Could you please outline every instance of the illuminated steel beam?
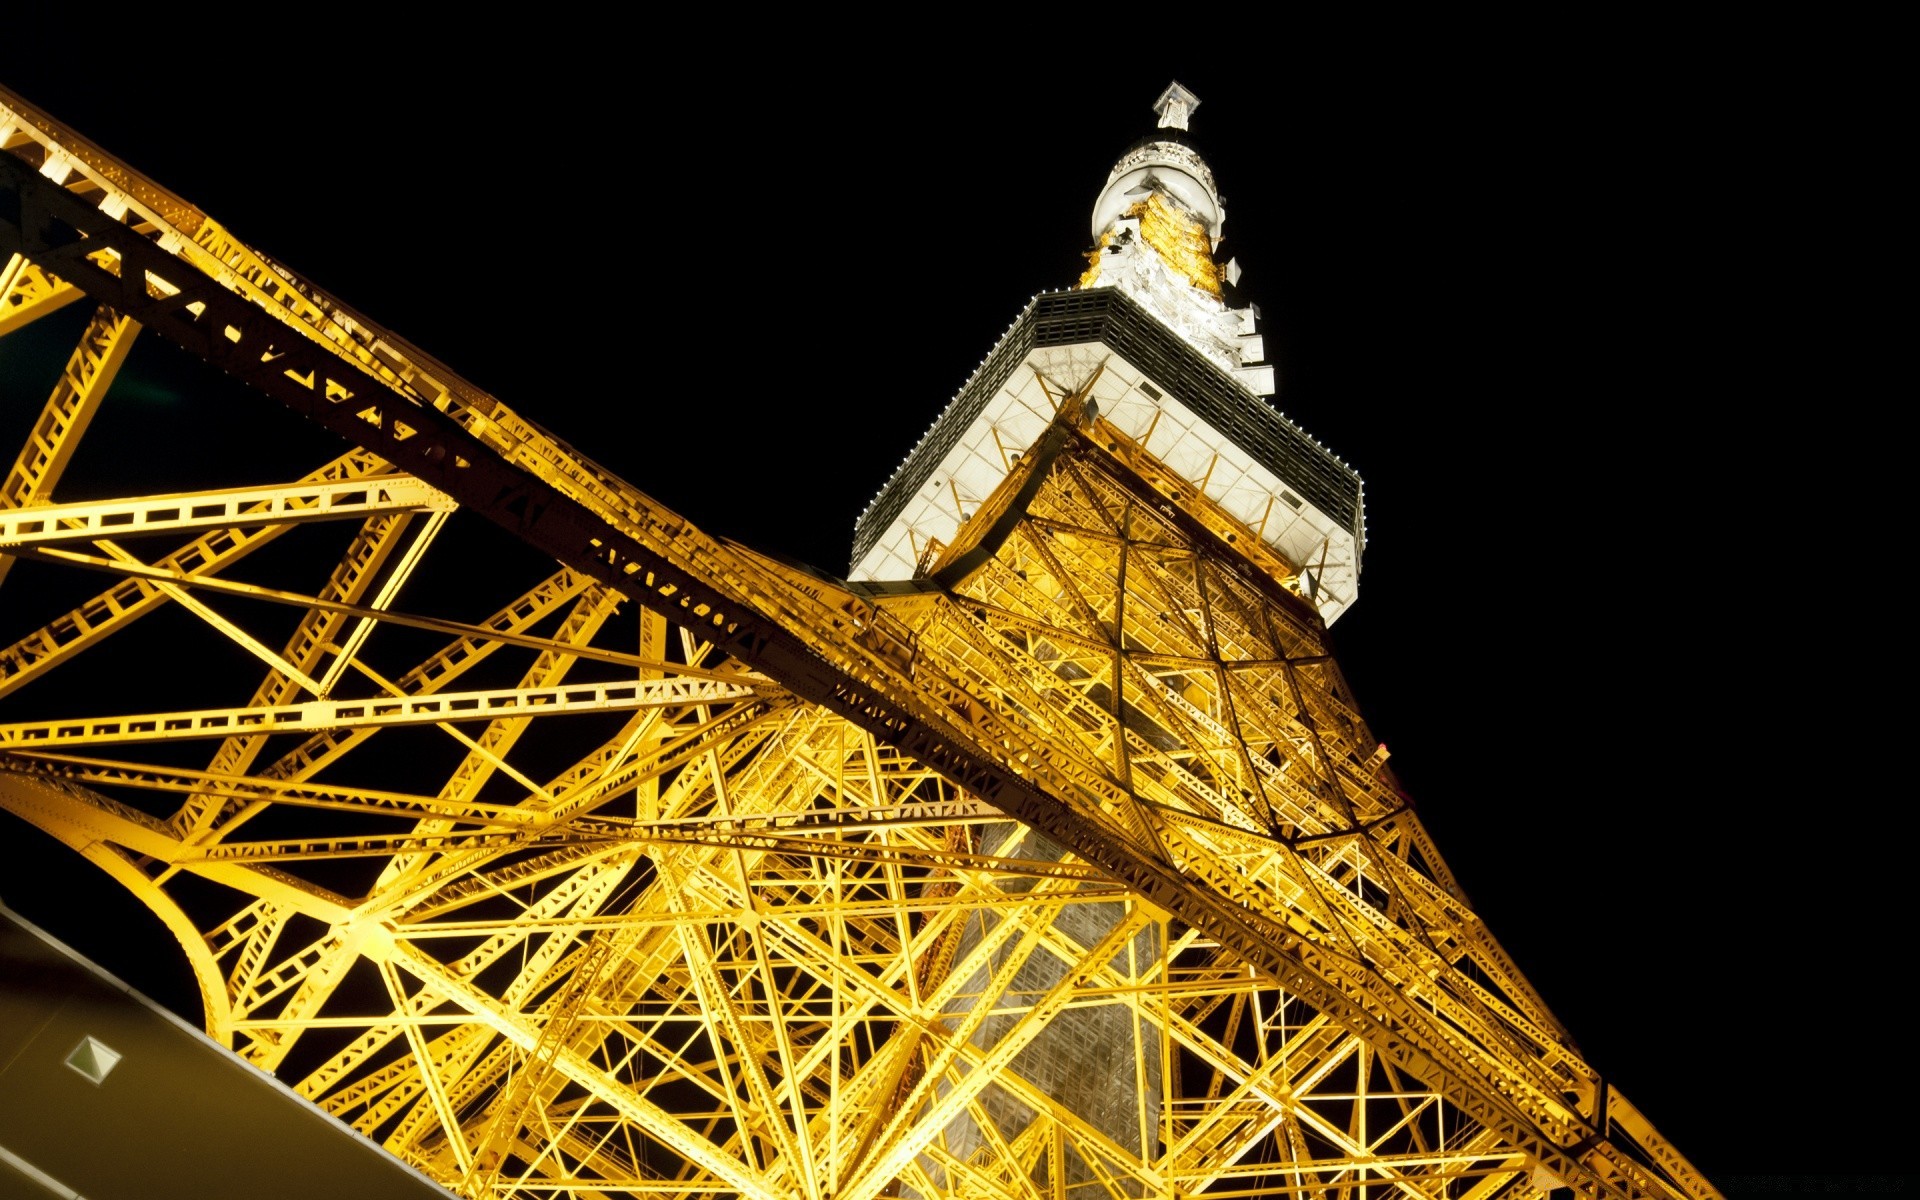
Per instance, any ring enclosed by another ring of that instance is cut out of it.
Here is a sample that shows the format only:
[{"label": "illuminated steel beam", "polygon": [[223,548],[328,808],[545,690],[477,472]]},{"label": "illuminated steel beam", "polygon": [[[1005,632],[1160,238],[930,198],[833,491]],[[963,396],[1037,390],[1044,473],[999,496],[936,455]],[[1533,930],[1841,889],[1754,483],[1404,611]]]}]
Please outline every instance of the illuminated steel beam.
[{"label": "illuminated steel beam", "polygon": [[[619,596],[599,588],[590,588],[579,598],[565,616],[551,646],[543,650],[521,676],[520,688],[542,688],[560,685],[578,660],[578,648],[586,646],[618,608]],[[477,796],[497,771],[506,770],[504,757],[530,728],[529,716],[510,715],[493,720],[470,745],[470,751],[439,791],[440,798],[455,802]],[[391,892],[399,880],[415,875],[423,863],[416,857],[397,857],[384,868],[377,886]],[[429,835],[446,831],[446,823],[423,819],[416,832]],[[651,682],[661,677],[644,671],[641,680]],[[535,786],[529,789],[537,794],[545,790]]]},{"label": "illuminated steel beam", "polygon": [[[459,921],[439,920],[397,928],[394,935],[419,939],[471,937],[475,934],[512,928],[517,930],[566,929],[588,932],[599,929],[620,930],[690,921],[712,923],[731,919],[739,913],[736,905],[703,910],[690,909],[677,913],[631,913],[588,918],[558,918],[546,922],[522,915],[495,921]],[[956,893],[948,895],[923,895],[881,900],[826,900],[815,902],[782,902],[779,913],[782,920],[859,919],[889,918],[903,912],[916,915],[975,908],[980,904],[979,896]],[[1035,894],[1027,891],[1004,892],[994,898],[995,909],[1023,907],[1043,903],[1111,903],[1126,896],[1125,890],[1096,881],[1085,881],[1072,892]],[[1219,989],[1210,984],[1194,983],[1190,990],[1209,995]],[[1168,985],[1167,991],[1187,990],[1187,985]],[[1008,877],[1027,875],[1025,871],[1009,871]]]},{"label": "illuminated steel beam", "polygon": [[[148,580],[134,578],[124,580],[0,650],[0,697],[12,692],[162,606],[169,598]],[[170,574],[192,578],[215,574],[273,541],[292,527],[286,524],[242,525],[236,528],[212,529],[157,560],[154,566]],[[308,481],[321,482],[364,478],[391,471],[383,461],[363,451],[351,452],[307,475]]]},{"label": "illuminated steel beam", "polygon": [[[307,609],[319,613],[358,617],[364,622],[381,623],[481,639],[495,644],[544,650],[557,649],[567,644],[498,628],[337,601],[328,598],[188,572],[160,565],[144,564],[130,558],[86,554],[67,549],[18,547],[19,557],[145,580],[157,584],[172,583],[187,591],[203,591]],[[670,669],[677,673],[701,674],[699,669],[598,646],[580,645],[567,650],[574,656],[645,670]],[[321,645],[319,649],[350,665],[351,659],[340,646]],[[358,627],[348,642],[359,640]]]},{"label": "illuminated steel beam", "polygon": [[[18,773],[0,772],[0,806],[79,849],[97,845],[122,850],[145,859],[167,864],[181,855],[181,845],[161,822],[88,790],[68,784],[57,784]],[[264,899],[329,926],[350,922],[352,905],[347,898],[316,884],[279,872],[257,869],[246,864],[192,863],[193,873],[231,888],[250,899]],[[215,983],[213,991],[224,991],[223,983]],[[155,881],[142,874],[146,886]]]},{"label": "illuminated steel beam", "polygon": [[230,527],[246,522],[273,524],[335,519],[387,512],[449,512],[456,506],[453,499],[420,481],[400,476],[269,488],[231,489],[110,501],[37,506],[23,511],[0,510],[0,549],[156,533]]},{"label": "illuminated steel beam", "polygon": [[[507,645],[514,644],[523,631],[535,625],[590,586],[588,582],[563,569],[532,588],[477,625],[456,626],[456,639],[408,671],[385,690],[405,695],[427,695],[445,687]],[[349,729],[331,729],[314,734],[296,748],[286,752],[261,772],[271,778],[305,781],[373,734],[375,727],[363,726]],[[262,809],[257,803],[242,807],[231,801],[199,796],[190,799],[173,818],[172,825],[190,839],[201,840]],[[215,764],[226,761],[234,739],[229,739],[215,756]],[[315,607],[324,607],[326,602],[315,600]],[[245,761],[251,761],[254,751],[248,751]]]},{"label": "illuminated steel beam", "polygon": [[[274,674],[288,680],[310,695],[321,696],[327,691],[321,685],[231,620],[218,612],[180,585],[169,580],[155,580],[155,586],[177,605],[195,615],[230,641],[266,664]],[[110,540],[101,539],[95,544],[115,561],[138,568],[146,566],[139,559]]]},{"label": "illuminated steel beam", "polygon": [[[362,613],[350,632],[336,644],[315,630],[337,628],[337,612],[311,605],[291,644],[317,653],[322,649],[332,657],[328,669],[320,679],[316,694],[327,695],[349,667],[381,618],[375,613],[386,613],[403,586],[408,581],[448,519],[450,511],[433,512],[408,543],[370,602],[371,613]],[[343,577],[338,569],[328,582],[328,594],[315,598],[322,604],[348,604],[359,598],[356,582],[371,579],[371,572]],[[351,547],[341,566],[349,569],[355,564]]]},{"label": "illuminated steel beam", "polygon": [[0,336],[4,336],[78,299],[84,294],[80,289],[49,275],[23,256],[16,254],[10,257],[4,268],[0,268]]},{"label": "illuminated steel beam", "polygon": [[[0,486],[0,508],[24,508],[48,502],[76,447],[117,374],[139,329],[135,323],[106,308],[96,310],[29,435],[26,444]],[[0,581],[4,579],[14,559],[0,553]],[[5,307],[4,280],[0,280],[0,311]]]},{"label": "illuminated steel beam", "polygon": [[[1106,416],[1144,373],[1121,358],[1188,354],[1119,293],[1083,292],[1037,299],[1011,338],[1119,321],[1133,338],[1030,360],[1048,409],[1033,454],[998,453],[1004,477],[951,542],[923,555],[933,578],[888,591],[848,587],[710,537],[101,154],[0,96],[14,154],[0,153],[0,252],[14,249],[554,558],[573,589],[512,620],[444,628],[457,642],[389,683],[343,622],[404,623],[366,590],[271,597],[303,607],[303,627],[249,707],[150,716],[288,722],[231,727],[213,772],[165,772],[14,748],[0,803],[90,853],[164,915],[180,870],[231,888],[237,915],[184,938],[216,1027],[258,1063],[283,1064],[298,1043],[321,1056],[301,1090],[467,1194],[608,1190],[666,1162],[668,1194],[1027,1194],[1033,1187],[1274,1194],[1383,1187],[1414,1200],[1456,1200],[1563,1180],[1589,1196],[1710,1197],[1714,1191],[1586,1064],[1465,903],[1390,775],[1327,651],[1312,576],[1346,577],[1304,552],[1274,550],[1209,492],[1221,454],[1191,473],[1148,452],[1158,421]],[[508,647],[537,651],[512,694],[568,696],[571,663],[629,650],[643,686],[726,688],[647,710],[542,784],[506,763],[539,708],[449,712],[450,680]],[[468,748],[431,798],[325,784],[345,753],[396,723],[284,703],[288,681],[344,678],[349,665],[395,697],[351,702],[444,725]],[[1117,1072],[1129,1110],[1104,1122],[1043,1082],[1027,1054],[1053,1028],[1117,1013],[1132,1031]],[[47,547],[42,562],[125,571],[150,591],[232,588],[197,560],[148,569]],[[171,824],[52,777],[193,798]],[[373,971],[385,993],[358,1028],[327,1005],[344,979]],[[236,834],[278,804],[302,808],[300,836]],[[281,727],[311,734],[259,769],[246,747]],[[109,735],[157,743],[183,731],[111,720]],[[388,835],[367,833],[374,811],[413,823]],[[10,725],[45,739],[85,721]],[[353,878],[348,898],[305,881]]]},{"label": "illuminated steel beam", "polygon": [[[330,606],[359,602],[398,545],[412,518],[406,513],[377,514],[365,519],[331,572],[315,605],[308,605],[280,654],[292,671],[271,670],[254,691],[248,706],[272,706],[288,702],[296,695],[303,675],[311,678],[329,653],[334,654],[336,668],[351,659],[350,648],[334,647],[347,615]],[[209,773],[224,776],[245,772],[265,746],[265,736],[255,735],[225,739],[209,760]],[[223,803],[202,792],[187,800],[170,824],[191,841],[222,814]],[[330,671],[310,692],[320,697],[330,694],[334,674]],[[415,546],[430,538],[438,523],[430,521],[427,529],[413,541]],[[404,577],[404,570],[392,574]]]},{"label": "illuminated steel beam", "polygon": [[[921,1085],[927,1097],[939,1097],[921,1114],[916,1096],[910,1096],[881,1134],[862,1174],[848,1183],[844,1194],[864,1200],[878,1195],[937,1134],[941,1133],[972,1097],[999,1078],[1049,1018],[1063,1010],[1074,989],[1106,964],[1149,920],[1143,911],[1112,926],[1105,937],[1085,950],[1083,957],[1005,1031],[959,1083],[945,1080],[947,1068],[989,1014],[987,1006],[977,1005],[957,1024],[929,1065]],[[986,987],[989,994],[1003,993],[1013,983],[1013,973],[1025,960],[1017,950]],[[1042,930],[1030,927],[1029,937],[1038,938]]]},{"label": "illuminated steel beam", "polygon": [[[626,1117],[644,1125],[648,1132],[688,1159],[755,1200],[785,1200],[786,1190],[772,1185],[755,1171],[653,1102],[611,1084],[604,1071],[574,1051],[561,1047],[552,1053],[552,1068]],[[446,997],[527,1052],[539,1047],[539,1031],[521,1020],[471,984],[450,975],[440,963],[414,952],[404,945],[396,945],[392,961],[432,990]]]},{"label": "illuminated steel beam", "polygon": [[753,697],[754,687],[708,680],[679,678],[611,684],[581,684],[550,688],[520,688],[339,700],[317,700],[288,705],[85,718],[0,725],[0,750],[217,737],[249,732],[299,732],[461,721],[521,713],[544,715],[710,704]]},{"label": "illuminated steel beam", "polygon": [[258,776],[235,775],[137,763],[28,752],[0,752],[0,769],[69,780],[93,786],[119,787],[236,801],[261,802],[403,818],[445,817],[466,822],[520,827],[535,819],[518,805],[471,800],[447,801],[435,796]]}]

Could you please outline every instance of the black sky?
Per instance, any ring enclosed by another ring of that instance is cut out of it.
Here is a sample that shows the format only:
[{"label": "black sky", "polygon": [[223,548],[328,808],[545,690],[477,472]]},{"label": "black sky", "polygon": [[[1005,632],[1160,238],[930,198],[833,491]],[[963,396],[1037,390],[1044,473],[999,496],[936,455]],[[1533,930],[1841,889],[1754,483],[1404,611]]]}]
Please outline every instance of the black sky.
[{"label": "black sky", "polygon": [[1032,294],[1078,276],[1091,204],[1115,156],[1152,127],[1151,100],[1174,77],[1202,98],[1193,129],[1227,200],[1225,253],[1239,258],[1283,380],[1276,405],[1360,471],[1366,482],[1369,543],[1360,600],[1332,637],[1364,712],[1476,906],[1599,1068],[1711,1176],[1895,1170],[1906,1114],[1893,1098],[1914,1064],[1899,973],[1914,944],[1896,907],[1913,790],[1895,781],[1909,700],[1872,693],[1900,670],[1878,515],[1890,453],[1868,409],[1891,399],[1845,368],[1861,332],[1840,319],[1827,264],[1847,238],[1833,223],[1846,155],[1824,135],[1837,85],[1754,54],[1736,31],[1639,38],[1600,28],[1554,34],[1456,29],[1329,40],[1303,36],[1156,60],[1136,33],[1022,45],[938,68],[800,53],[771,41],[680,69],[589,38],[499,37],[455,61],[422,43],[347,61],[336,44],[239,57],[211,74],[83,76],[0,53],[0,82],[73,125],[235,231],[711,531],[844,571],[854,517]]}]

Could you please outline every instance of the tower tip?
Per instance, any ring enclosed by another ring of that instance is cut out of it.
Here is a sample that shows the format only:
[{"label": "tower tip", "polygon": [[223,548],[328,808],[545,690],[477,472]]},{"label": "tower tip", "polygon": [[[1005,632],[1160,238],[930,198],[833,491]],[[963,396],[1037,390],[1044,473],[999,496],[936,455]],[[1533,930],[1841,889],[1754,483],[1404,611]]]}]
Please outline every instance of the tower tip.
[{"label": "tower tip", "polygon": [[1152,106],[1159,117],[1158,128],[1172,128],[1183,131],[1187,130],[1190,117],[1200,103],[1199,98],[1177,81],[1172,81]]}]

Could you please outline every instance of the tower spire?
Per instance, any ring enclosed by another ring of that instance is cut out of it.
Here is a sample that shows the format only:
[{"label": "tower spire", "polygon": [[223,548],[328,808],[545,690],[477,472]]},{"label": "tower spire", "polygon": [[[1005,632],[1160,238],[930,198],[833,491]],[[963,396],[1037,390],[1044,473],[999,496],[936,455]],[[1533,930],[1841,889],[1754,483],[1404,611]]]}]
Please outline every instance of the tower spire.
[{"label": "tower spire", "polygon": [[1256,395],[1272,395],[1276,386],[1273,367],[1266,363],[1255,310],[1230,306],[1228,285],[1237,285],[1240,273],[1238,262],[1219,263],[1215,258],[1223,237],[1225,209],[1211,169],[1184,136],[1200,98],[1176,80],[1162,92],[1152,107],[1160,117],[1156,131],[1132,145],[1116,162],[1093,208],[1091,230],[1095,242],[1080,288],[1117,287]]},{"label": "tower spire", "polygon": [[1172,81],[1152,106],[1159,117],[1158,127],[1188,131],[1188,122],[1200,103],[1200,99],[1177,81]]}]

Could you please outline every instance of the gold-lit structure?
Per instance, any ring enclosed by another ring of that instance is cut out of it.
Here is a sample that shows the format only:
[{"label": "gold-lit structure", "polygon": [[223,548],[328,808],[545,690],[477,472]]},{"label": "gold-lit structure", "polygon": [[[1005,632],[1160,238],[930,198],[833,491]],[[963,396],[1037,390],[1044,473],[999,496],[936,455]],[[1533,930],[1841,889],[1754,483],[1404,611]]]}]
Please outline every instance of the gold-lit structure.
[{"label": "gold-lit structure", "polygon": [[[1213,249],[1205,224],[1161,192],[1153,192],[1127,209],[1123,217],[1137,224],[1141,239],[1180,279],[1216,299],[1222,297],[1221,268],[1214,260]],[[1110,230],[1101,235],[1090,258],[1094,261],[1078,282],[1082,288],[1100,287],[1100,259],[1112,244],[1115,234]]]},{"label": "gold-lit structure", "polygon": [[[1225,303],[1210,175],[1178,137],[1196,100],[1177,86],[1162,97],[1162,133],[1116,168],[1088,287],[1037,297],[863,521],[852,581],[810,572],[708,535],[18,98],[0,92],[0,334],[84,301],[93,314],[0,494],[0,571],[32,621],[0,646],[0,807],[70,845],[146,903],[184,947],[215,1039],[465,1197],[991,1197],[1516,1196],[1713,1197],[1716,1191],[1594,1070],[1470,909],[1388,769],[1325,645],[1325,625],[1353,602],[1362,540],[1357,477],[1259,400],[1258,331]],[[318,426],[299,477],[95,501],[63,497],[60,478],[137,333],[171,341]],[[191,704],[134,671],[113,691],[57,685],[104,643],[130,662],[164,611],[166,640],[204,639]],[[427,612],[405,604],[434,573],[470,580]]]}]

